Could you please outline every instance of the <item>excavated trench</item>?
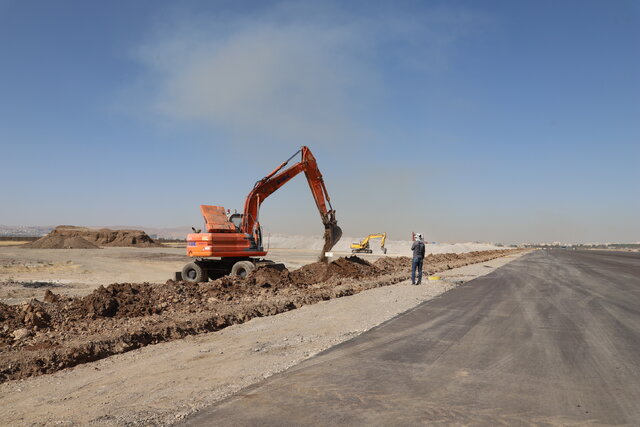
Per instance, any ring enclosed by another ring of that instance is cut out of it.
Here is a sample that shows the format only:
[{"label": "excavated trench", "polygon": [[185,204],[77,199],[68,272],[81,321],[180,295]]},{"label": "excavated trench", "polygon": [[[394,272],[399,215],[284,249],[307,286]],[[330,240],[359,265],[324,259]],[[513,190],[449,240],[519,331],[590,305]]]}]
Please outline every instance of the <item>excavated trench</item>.
[{"label": "excavated trench", "polygon": [[[11,306],[0,303],[0,382],[53,372],[152,344],[178,339],[186,336],[214,331],[258,317],[276,314],[321,301],[355,294],[367,289],[395,284],[407,279],[410,273],[411,259],[406,257],[383,257],[372,263],[352,255],[329,263],[317,262],[292,271],[267,266],[260,268],[244,279],[227,277],[201,284],[169,281],[163,284],[118,283],[100,287],[85,297],[66,297],[45,290],[43,301],[35,299],[23,305]],[[505,255],[514,250],[495,250],[458,254],[442,254],[428,255],[425,260],[425,273],[429,274],[474,263],[482,262]]]}]

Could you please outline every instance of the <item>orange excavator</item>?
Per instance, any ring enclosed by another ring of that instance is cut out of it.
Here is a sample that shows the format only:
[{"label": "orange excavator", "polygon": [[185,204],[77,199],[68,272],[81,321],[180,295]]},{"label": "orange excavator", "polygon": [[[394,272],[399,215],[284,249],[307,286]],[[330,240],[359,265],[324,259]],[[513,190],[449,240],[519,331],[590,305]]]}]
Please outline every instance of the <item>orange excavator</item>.
[{"label": "orange excavator", "polygon": [[[304,146],[269,174],[256,183],[246,199],[243,214],[232,213],[221,206],[200,205],[205,224],[205,232],[194,229],[194,233],[187,235],[187,255],[197,259],[185,265],[181,272],[175,273],[174,279],[195,282],[201,282],[227,275],[244,277],[260,265],[273,263],[270,261],[258,258],[266,255],[267,251],[264,247],[262,228],[259,222],[259,209],[265,199],[301,172],[305,174],[325,228],[324,236],[325,242],[321,257],[336,244],[343,232],[338,225],[322,176],[318,168],[316,160],[308,147]],[[301,160],[285,169],[289,162],[300,153]]]}]

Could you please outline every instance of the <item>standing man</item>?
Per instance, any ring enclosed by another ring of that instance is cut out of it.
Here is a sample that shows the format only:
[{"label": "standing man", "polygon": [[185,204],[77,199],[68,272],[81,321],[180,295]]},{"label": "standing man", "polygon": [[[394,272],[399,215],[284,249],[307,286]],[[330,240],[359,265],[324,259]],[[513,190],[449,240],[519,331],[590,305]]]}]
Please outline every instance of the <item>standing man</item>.
[{"label": "standing man", "polygon": [[[423,241],[423,237],[421,233],[416,233],[415,236],[414,241],[411,248],[413,252],[412,268],[411,279],[413,285],[420,285],[422,276],[423,262],[425,254],[425,245]],[[418,273],[417,282],[415,275],[417,269]]]}]

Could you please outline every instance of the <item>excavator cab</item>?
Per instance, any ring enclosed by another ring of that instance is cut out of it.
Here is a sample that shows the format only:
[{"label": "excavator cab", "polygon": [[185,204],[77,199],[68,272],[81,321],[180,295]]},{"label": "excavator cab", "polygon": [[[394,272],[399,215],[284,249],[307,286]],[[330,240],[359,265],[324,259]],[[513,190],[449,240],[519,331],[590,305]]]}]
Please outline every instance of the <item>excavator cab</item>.
[{"label": "excavator cab", "polygon": [[234,213],[229,216],[229,221],[235,226],[237,231],[240,231],[242,223],[243,215],[243,214],[238,213]]},{"label": "excavator cab", "polygon": [[[252,235],[253,239],[253,246],[262,250],[263,246],[262,241],[262,228],[259,222],[256,221],[254,225],[254,230]],[[236,228],[236,232],[241,233],[244,214],[239,213],[235,212],[235,213],[229,215],[228,219]]]}]

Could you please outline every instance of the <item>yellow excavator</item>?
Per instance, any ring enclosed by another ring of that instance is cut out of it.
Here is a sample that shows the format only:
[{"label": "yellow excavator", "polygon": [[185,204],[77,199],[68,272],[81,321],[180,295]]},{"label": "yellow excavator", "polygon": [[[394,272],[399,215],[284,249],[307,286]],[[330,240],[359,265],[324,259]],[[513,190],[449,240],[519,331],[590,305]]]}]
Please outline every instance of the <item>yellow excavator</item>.
[{"label": "yellow excavator", "polygon": [[381,233],[379,234],[371,234],[366,237],[360,242],[352,243],[350,247],[351,247],[352,253],[374,253],[370,247],[369,242],[372,239],[381,238],[381,249],[384,254],[386,254],[387,250],[384,245],[386,240],[386,233]]}]

